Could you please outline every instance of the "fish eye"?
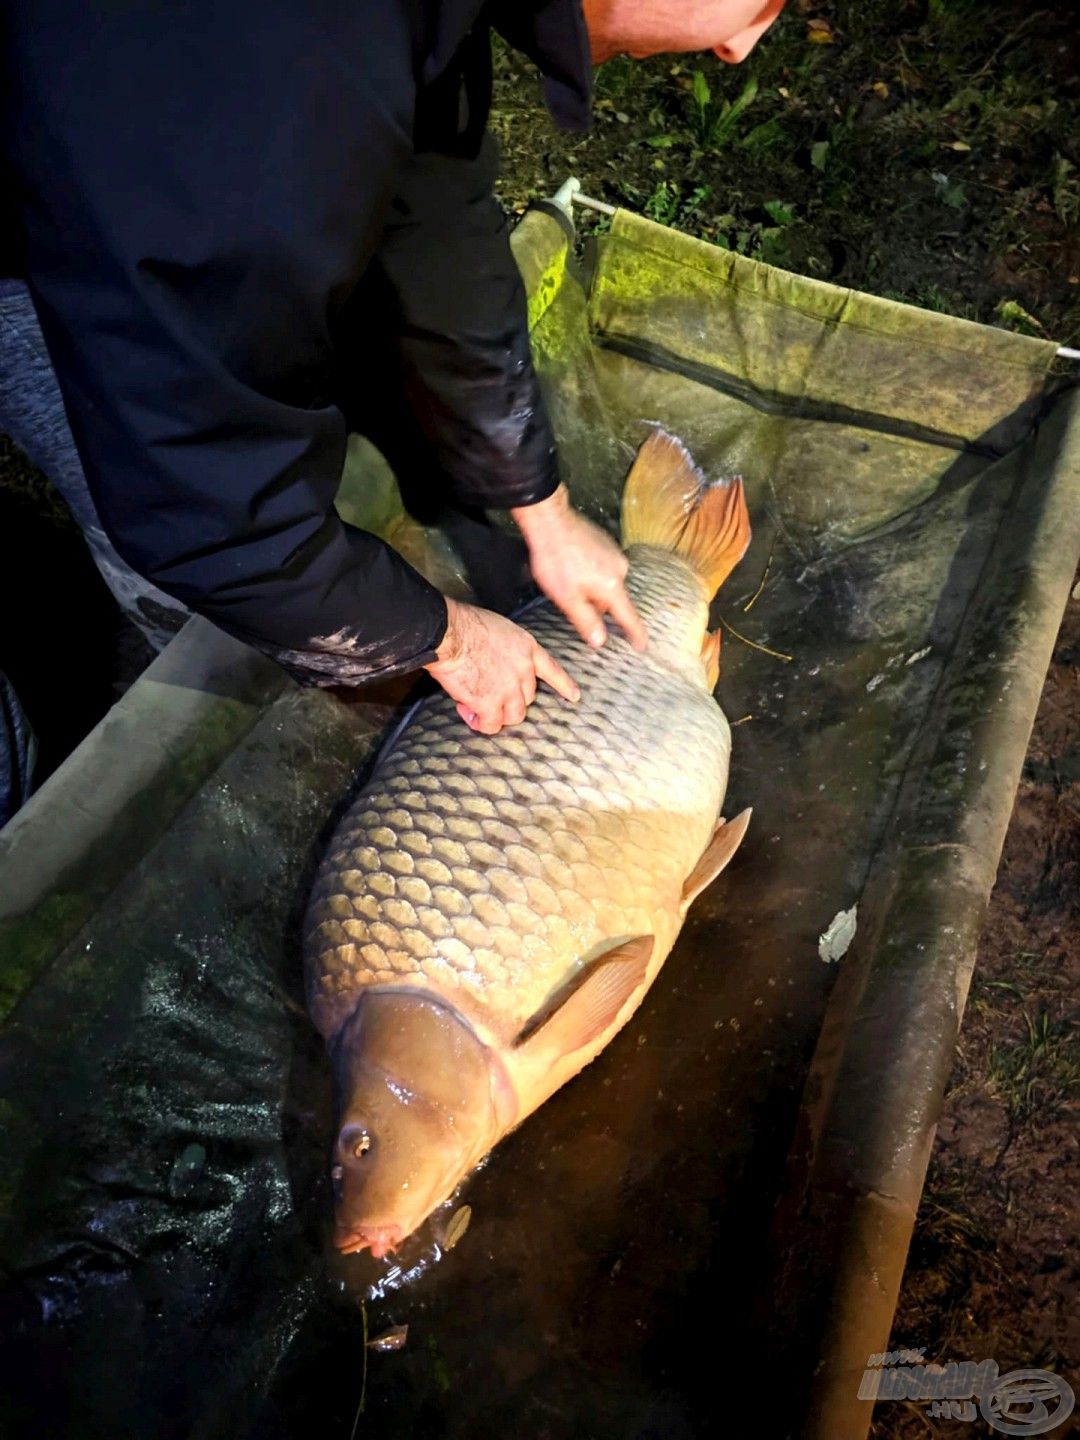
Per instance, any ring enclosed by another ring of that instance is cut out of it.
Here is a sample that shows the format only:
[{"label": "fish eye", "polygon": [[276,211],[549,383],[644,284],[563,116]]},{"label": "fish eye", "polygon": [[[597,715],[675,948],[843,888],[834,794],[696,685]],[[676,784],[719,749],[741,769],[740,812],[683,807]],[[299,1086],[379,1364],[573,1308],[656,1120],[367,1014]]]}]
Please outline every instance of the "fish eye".
[{"label": "fish eye", "polygon": [[343,1164],[347,1168],[352,1161],[361,1159],[375,1147],[375,1138],[362,1122],[350,1121],[343,1126],[339,1133],[335,1149],[334,1159]]}]

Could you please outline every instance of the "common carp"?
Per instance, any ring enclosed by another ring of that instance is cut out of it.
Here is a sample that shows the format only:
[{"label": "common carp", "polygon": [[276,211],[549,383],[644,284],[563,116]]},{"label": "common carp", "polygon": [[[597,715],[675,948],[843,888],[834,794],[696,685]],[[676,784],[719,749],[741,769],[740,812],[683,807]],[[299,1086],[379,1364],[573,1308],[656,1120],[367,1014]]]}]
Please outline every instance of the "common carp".
[{"label": "common carp", "polygon": [[391,746],[335,833],[318,873],[305,926],[306,983],[311,1014],[328,1045],[336,1082],[337,1124],[332,1163],[338,1249],[385,1255],[421,1224],[495,1144],[594,1058],[635,1011],[673,946],[690,904],[730,860],[747,827],[749,810],[727,824],[720,816],[731,754],[729,724],[712,694],[718,676],[719,632],[708,633],[709,601],[747,549],[751,534],[741,479],[708,484],[680,442],[659,429],[640,447],[622,501],[622,541],[630,564],[626,586],[648,629],[648,649],[639,654],[614,630],[603,647],[593,651],[547,601],[530,608],[519,621],[575,676],[582,693],[577,706],[541,691],[521,724],[490,737],[466,729],[446,694],[425,701]]}]

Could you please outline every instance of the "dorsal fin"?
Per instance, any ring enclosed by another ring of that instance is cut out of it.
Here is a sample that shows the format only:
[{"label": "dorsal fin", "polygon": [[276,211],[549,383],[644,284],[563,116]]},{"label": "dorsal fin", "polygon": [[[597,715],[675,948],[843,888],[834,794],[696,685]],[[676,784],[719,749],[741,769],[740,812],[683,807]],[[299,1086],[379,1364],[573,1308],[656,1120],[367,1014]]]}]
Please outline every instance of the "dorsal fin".
[{"label": "dorsal fin", "polygon": [[615,942],[586,965],[559,994],[528,1020],[512,1043],[518,1051],[535,1046],[569,1055],[597,1039],[615,1020],[623,1006],[636,989],[644,983],[654,944],[654,936],[649,934]]}]

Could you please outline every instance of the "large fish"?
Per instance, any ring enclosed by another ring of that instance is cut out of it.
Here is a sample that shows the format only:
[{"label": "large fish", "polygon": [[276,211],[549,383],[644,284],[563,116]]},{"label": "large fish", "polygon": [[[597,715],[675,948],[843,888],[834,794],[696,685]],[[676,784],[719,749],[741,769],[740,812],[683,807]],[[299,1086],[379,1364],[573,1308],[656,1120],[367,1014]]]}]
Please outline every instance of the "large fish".
[{"label": "large fish", "polygon": [[746,550],[750,533],[741,480],[708,484],[678,441],[658,430],[643,445],[625,484],[621,537],[629,560],[628,589],[648,629],[648,648],[639,654],[615,631],[600,650],[589,649],[550,603],[533,606],[520,622],[575,676],[582,693],[577,706],[540,692],[523,722],[490,738],[467,730],[444,694],[423,703],[340,824],[317,877],[304,933],[308,996],[312,1017],[328,1043],[336,1081],[338,1116],[332,1163],[338,1248],[384,1255],[421,1224],[495,1144],[596,1056],[636,1009],[671,949],[692,900],[723,868],[742,839],[750,812],[727,824],[719,817],[729,766],[730,728],[715,699],[720,634],[707,632],[710,599]]}]

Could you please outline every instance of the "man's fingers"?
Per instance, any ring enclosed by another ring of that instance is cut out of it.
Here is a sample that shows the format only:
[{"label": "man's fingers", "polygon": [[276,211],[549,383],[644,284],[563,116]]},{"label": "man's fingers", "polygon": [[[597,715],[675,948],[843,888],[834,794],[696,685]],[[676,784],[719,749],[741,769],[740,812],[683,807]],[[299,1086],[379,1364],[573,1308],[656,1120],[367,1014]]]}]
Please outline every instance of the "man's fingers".
[{"label": "man's fingers", "polygon": [[596,649],[602,646],[608,636],[600,611],[584,596],[577,595],[557,603],[583,639]]},{"label": "man's fingers", "polygon": [[504,725],[517,725],[525,719],[527,707],[521,695],[508,700],[503,707],[502,721]]},{"label": "man's fingers", "polygon": [[559,663],[542,646],[536,645],[534,653],[534,665],[536,676],[547,684],[562,697],[572,703],[576,703],[580,698],[580,689]]},{"label": "man's fingers", "polygon": [[458,702],[456,706],[457,711],[462,720],[472,729],[479,733],[491,735],[497,733],[501,728],[501,720],[489,712],[479,713],[464,702]]},{"label": "man's fingers", "polygon": [[612,593],[607,605],[607,611],[621,628],[634,649],[641,651],[646,648],[647,634],[645,627],[623,584],[619,584]]}]

